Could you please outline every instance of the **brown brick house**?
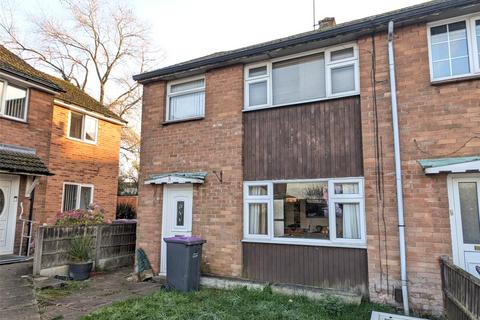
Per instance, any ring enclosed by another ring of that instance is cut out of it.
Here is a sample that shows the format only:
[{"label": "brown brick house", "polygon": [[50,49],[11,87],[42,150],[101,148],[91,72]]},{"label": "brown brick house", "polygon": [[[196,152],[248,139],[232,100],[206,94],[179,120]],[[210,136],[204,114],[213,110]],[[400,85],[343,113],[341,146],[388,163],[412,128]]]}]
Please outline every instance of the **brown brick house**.
[{"label": "brown brick house", "polygon": [[[443,1],[430,2],[396,11],[244,48],[212,55],[135,76],[144,86],[141,163],[138,216],[138,247],[144,247],[157,273],[166,271],[162,237],[178,234],[194,234],[206,238],[202,272],[213,275],[354,291],[377,301],[395,304],[395,294],[402,288],[399,213],[403,209],[405,241],[408,300],[410,308],[440,314],[443,309],[439,257],[447,254],[459,266],[477,276],[475,267],[480,265],[480,217],[479,213],[480,153],[478,137],[480,106],[478,97],[480,68],[480,6],[477,1]],[[390,41],[393,46],[395,77],[390,79],[387,25],[392,20],[394,27]],[[397,205],[395,160],[401,161],[402,206]],[[395,101],[398,106],[399,141],[395,144],[392,110]],[[391,84],[396,84],[396,100],[392,98]],[[395,157],[395,145],[400,151],[400,157]]]},{"label": "brown brick house", "polygon": [[[55,223],[56,214],[60,211],[83,208],[94,202],[105,208],[109,219],[114,218],[115,213],[120,141],[120,131],[124,121],[86,94],[69,83],[36,70],[0,45],[0,256],[4,260],[9,257],[21,256],[26,253],[28,241],[26,237],[20,249],[23,220],[34,220],[34,225]],[[28,235],[29,224],[25,223],[24,235]]]}]

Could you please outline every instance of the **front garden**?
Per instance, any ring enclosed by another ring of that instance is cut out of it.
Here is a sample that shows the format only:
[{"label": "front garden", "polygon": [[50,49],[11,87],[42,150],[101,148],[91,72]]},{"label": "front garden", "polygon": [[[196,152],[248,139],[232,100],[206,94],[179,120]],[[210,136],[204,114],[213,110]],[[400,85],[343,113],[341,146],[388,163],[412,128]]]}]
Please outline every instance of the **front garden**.
[{"label": "front garden", "polygon": [[355,320],[370,319],[372,310],[388,312],[393,312],[392,308],[364,302],[359,305],[348,305],[332,298],[321,301],[314,301],[304,297],[295,297],[274,293],[267,287],[263,290],[248,290],[244,288],[238,288],[230,291],[215,289],[202,289],[201,291],[184,294],[178,292],[161,290],[146,297],[129,299],[98,310],[81,318],[85,320],[95,319],[99,320],[156,319],[171,319],[175,320],[188,319],[196,319],[200,320],[215,319],[302,319]]}]

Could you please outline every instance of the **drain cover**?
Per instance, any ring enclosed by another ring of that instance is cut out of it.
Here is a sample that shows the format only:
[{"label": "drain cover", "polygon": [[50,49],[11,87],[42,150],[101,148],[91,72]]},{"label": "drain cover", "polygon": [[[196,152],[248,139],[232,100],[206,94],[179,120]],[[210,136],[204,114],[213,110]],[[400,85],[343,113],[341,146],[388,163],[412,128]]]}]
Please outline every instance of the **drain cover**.
[{"label": "drain cover", "polygon": [[383,313],[373,311],[372,313],[371,320],[427,320],[418,318],[404,316],[400,315]]}]

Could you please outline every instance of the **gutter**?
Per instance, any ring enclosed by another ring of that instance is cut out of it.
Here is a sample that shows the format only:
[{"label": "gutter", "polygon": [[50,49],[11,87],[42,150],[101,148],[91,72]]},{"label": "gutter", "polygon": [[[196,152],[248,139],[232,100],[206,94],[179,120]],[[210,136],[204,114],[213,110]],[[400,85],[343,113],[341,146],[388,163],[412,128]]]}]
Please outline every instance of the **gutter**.
[{"label": "gutter", "polygon": [[446,0],[442,1],[436,1],[432,4],[422,4],[383,14],[373,16],[345,23],[324,31],[309,32],[307,34],[284,38],[279,40],[240,49],[234,50],[232,52],[213,57],[200,58],[196,60],[182,63],[151,71],[132,76],[134,80],[142,83],[155,80],[162,77],[171,75],[182,72],[204,67],[211,67],[243,58],[264,54],[272,51],[310,42],[324,40],[335,37],[362,31],[365,32],[385,30],[389,21],[395,20],[398,23],[414,23],[422,21],[430,15],[439,13],[445,10],[459,8],[466,6],[478,4],[478,0]]},{"label": "gutter", "polygon": [[122,121],[109,117],[106,116],[99,113],[90,111],[84,108],[71,104],[66,103],[61,100],[57,99],[54,99],[54,103],[62,107],[64,107],[68,109],[80,112],[105,121],[113,123],[119,125],[124,126],[128,123],[126,121]]},{"label": "gutter", "polygon": [[8,80],[12,81],[11,79],[24,85],[28,87],[32,87],[37,89],[54,95],[60,92],[63,92],[63,90],[56,86],[45,84],[47,83],[38,81],[33,78],[25,76],[19,73],[15,73],[9,70],[8,71],[0,67],[0,75]]},{"label": "gutter", "polygon": [[405,225],[404,221],[403,190],[401,160],[398,116],[397,93],[395,71],[394,48],[394,22],[390,21],[388,25],[388,54],[390,81],[391,104],[392,114],[392,121],[394,144],[395,172],[396,180],[397,212],[398,218],[399,240],[400,261],[401,273],[401,283],[402,295],[404,314],[408,316],[409,314],[408,287],[406,256]]}]

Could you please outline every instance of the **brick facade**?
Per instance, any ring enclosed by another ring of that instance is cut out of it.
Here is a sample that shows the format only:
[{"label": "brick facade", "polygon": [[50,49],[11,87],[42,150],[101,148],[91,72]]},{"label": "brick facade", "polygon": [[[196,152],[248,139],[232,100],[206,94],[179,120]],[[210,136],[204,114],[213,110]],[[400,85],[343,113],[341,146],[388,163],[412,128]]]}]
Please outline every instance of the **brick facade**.
[{"label": "brick facade", "polygon": [[[27,122],[25,123],[0,117],[0,143],[21,146],[35,149],[37,154],[48,167],[49,161],[51,132],[53,95],[33,89],[29,89],[29,100]],[[34,214],[33,219],[40,222],[45,208],[45,202],[47,186],[47,177],[42,177],[35,191]],[[19,197],[19,203],[17,217],[20,215],[20,203],[22,203],[24,210],[24,217],[28,219],[28,214],[30,206],[30,202],[25,196],[27,177],[23,175],[20,180]],[[17,220],[14,252],[17,253],[20,242],[21,222]]]},{"label": "brick facade", "polygon": [[[115,219],[119,163],[119,155],[121,126],[99,119],[98,140],[96,145],[79,142],[67,138],[68,118],[68,110],[59,106],[54,106],[54,95],[30,88],[27,119],[26,123],[0,117],[0,143],[32,148],[47,166],[54,176],[40,178],[40,184],[36,187],[33,211],[33,218],[35,226],[45,223],[51,224],[55,222],[55,216],[61,208],[63,187],[63,182],[89,183],[94,185],[94,201],[106,209],[106,219]],[[25,195],[28,176],[20,175],[19,203],[22,203],[24,212],[23,217],[28,219],[30,207],[30,200]],[[18,253],[22,223],[17,219],[16,223],[14,253]],[[19,217],[21,209],[19,204],[16,216]]]},{"label": "brick facade", "polygon": [[[158,272],[160,260],[162,202],[163,187],[159,186],[144,185],[143,181],[152,174],[181,171],[189,172],[206,171],[208,175],[203,185],[194,185],[193,204],[193,233],[206,239],[202,270],[207,273],[230,276],[241,276],[242,202],[242,134],[243,82],[243,66],[239,65],[227,68],[212,70],[206,74],[205,119],[197,121],[162,125],[165,113],[165,82],[158,82],[144,85],[142,121],[141,167],[139,193],[137,246],[145,250],[155,271]],[[212,171],[223,171],[223,184],[218,180]]]},{"label": "brick facade", "polygon": [[[478,97],[480,82],[476,80],[461,81],[431,85],[430,78],[426,23],[398,28],[395,33],[395,45],[401,149],[403,177],[410,306],[414,310],[439,314],[443,312],[439,259],[441,255],[452,255],[447,186],[447,174],[426,176],[417,161],[421,159],[451,156],[477,156],[480,145],[477,129],[480,125],[480,111]],[[205,185],[194,187],[193,232],[208,239],[204,259],[207,265],[205,271],[221,275],[238,276],[241,270],[242,204],[241,179],[243,80],[242,65],[209,71],[206,75],[206,119],[200,121],[163,125],[165,110],[165,82],[159,81],[145,84],[142,129],[141,182],[151,174],[180,171],[209,171]],[[400,288],[400,266],[390,90],[386,32],[358,39],[360,63],[362,141],[365,184],[365,207],[367,228],[369,288],[370,298],[375,301],[394,304],[394,288]],[[139,185],[139,225],[138,246],[146,249],[155,270],[158,271],[161,237],[162,186]],[[223,170],[225,182],[221,185],[212,174],[212,170]]]},{"label": "brick facade", "polygon": [[52,133],[50,151],[49,170],[56,175],[48,177],[47,195],[45,211],[42,221],[50,224],[54,223],[57,212],[61,210],[63,187],[64,182],[94,184],[94,202],[102,206],[105,210],[107,219],[115,219],[117,189],[118,181],[120,140],[121,126],[102,120],[98,118],[98,135],[96,144],[90,144],[68,138],[68,128],[69,110],[55,104],[53,111]]},{"label": "brick facade", "polygon": [[[452,256],[446,174],[426,176],[417,162],[418,159],[452,156],[465,156],[478,155],[480,141],[473,139],[461,148],[471,138],[477,136],[480,123],[480,112],[478,96],[480,82],[476,80],[432,85],[430,79],[426,24],[419,24],[395,30],[395,46],[402,166],[403,173],[407,252],[407,266],[409,281],[409,291],[412,308],[437,313],[442,313],[442,299],[440,271],[438,258],[442,255]],[[392,302],[392,296],[387,294],[387,278],[386,271],[388,262],[388,280],[391,287],[399,285],[399,260],[392,133],[386,34],[381,34],[375,37],[378,123],[383,155],[384,199],[377,202],[375,164],[374,109],[373,88],[371,84],[372,66],[372,38],[366,38],[359,41],[360,53],[363,143],[365,177],[370,293],[374,300]],[[382,220],[385,215],[386,236]],[[381,278],[380,267],[383,271],[383,282]],[[380,228],[377,222],[380,216]]]}]

